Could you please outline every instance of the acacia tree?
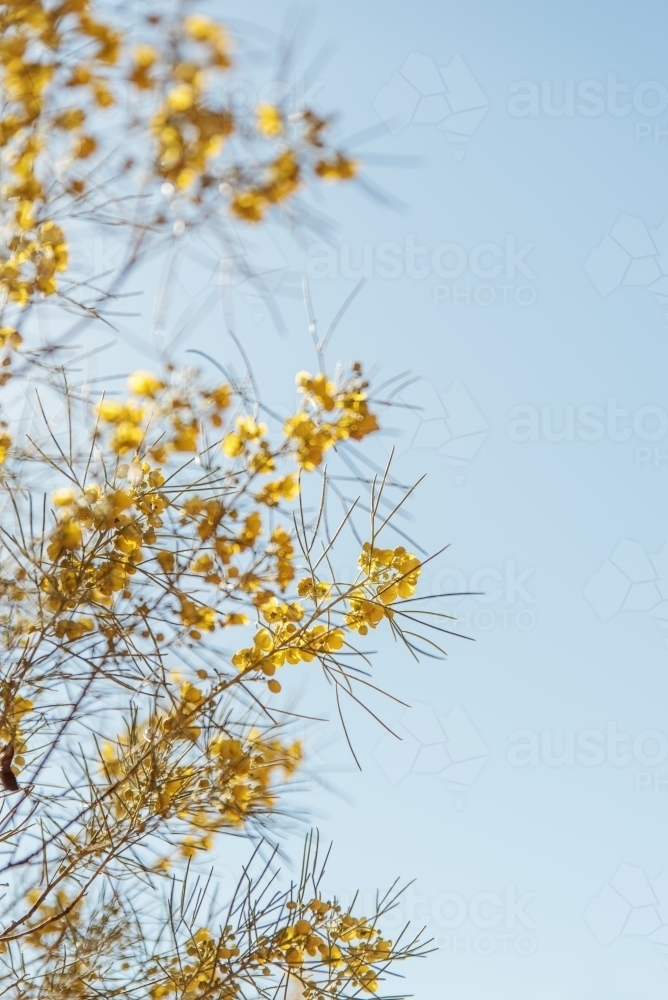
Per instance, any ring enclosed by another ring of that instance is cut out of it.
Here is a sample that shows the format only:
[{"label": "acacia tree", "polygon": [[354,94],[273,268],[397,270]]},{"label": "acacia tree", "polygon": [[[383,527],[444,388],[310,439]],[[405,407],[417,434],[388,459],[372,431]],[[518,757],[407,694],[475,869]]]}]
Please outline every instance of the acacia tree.
[{"label": "acacia tree", "polygon": [[[331,557],[347,529],[358,537],[353,503],[335,528],[327,517],[328,496],[337,483],[325,472],[325,459],[363,444],[378,428],[377,412],[385,400],[371,390],[359,365],[297,376],[298,401],[292,416],[282,421],[258,399],[251,376],[214,378],[162,356],[154,371],[130,374],[125,397],[98,395],[72,377],[67,347],[75,335],[108,328],[128,280],[151,254],[168,251],[182,232],[204,228],[225,247],[232,216],[251,226],[274,211],[290,224],[309,224],[304,196],[311,184],[354,177],[357,164],[327,143],[329,122],[309,109],[264,104],[239,112],[225,99],[225,84],[238,69],[225,27],[186,3],[111,5],[98,11],[88,0],[14,0],[0,4],[0,133],[2,181],[0,279],[4,409],[0,440],[2,515],[0,526],[0,740],[0,877],[4,886],[0,924],[1,997],[271,998],[294,987],[307,998],[351,997],[376,991],[393,963],[424,952],[424,944],[406,932],[393,942],[382,934],[382,916],[396,901],[392,890],[367,917],[324,896],[317,838],[308,837],[301,871],[289,884],[278,880],[275,864],[283,786],[301,765],[301,745],[286,738],[280,699],[282,670],[318,663],[338,705],[372,685],[364,636],[383,626],[414,656],[429,619],[413,602],[424,560],[386,540],[398,502],[387,503],[388,473],[371,482],[356,574],[340,580]],[[194,872],[225,833],[247,838],[253,852],[224,908]],[[81,277],[71,267],[69,233],[109,226],[124,240],[124,262],[114,273]],[[50,316],[54,331],[40,340],[40,317]]]}]

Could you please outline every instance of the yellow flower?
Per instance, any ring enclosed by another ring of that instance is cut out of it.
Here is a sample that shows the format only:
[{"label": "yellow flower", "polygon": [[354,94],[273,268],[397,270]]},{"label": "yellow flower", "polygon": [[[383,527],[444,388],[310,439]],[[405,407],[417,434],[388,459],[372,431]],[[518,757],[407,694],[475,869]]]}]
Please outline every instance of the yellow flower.
[{"label": "yellow flower", "polygon": [[322,373],[312,377],[308,372],[299,372],[296,377],[296,382],[300,390],[314,398],[319,406],[326,411],[330,412],[335,408],[336,402],[335,396],[336,388],[334,383],[327,379],[326,375]]},{"label": "yellow flower", "polygon": [[245,440],[253,440],[265,434],[268,427],[264,424],[257,424],[253,418],[249,416],[242,416],[237,419],[237,429],[240,436]]},{"label": "yellow flower", "polygon": [[124,412],[124,408],[122,404],[114,401],[107,401],[105,400],[98,405],[97,412],[101,419],[108,422],[115,422],[120,421]]},{"label": "yellow flower", "polygon": [[280,503],[281,499],[288,501],[295,499],[299,494],[300,487],[297,478],[294,474],[289,474],[281,479],[267,483],[259,493],[255,497],[258,502],[270,506],[276,506]]},{"label": "yellow flower", "polygon": [[197,704],[203,700],[204,696],[199,689],[188,682],[187,682],[182,685],[181,694],[182,699],[186,702]]},{"label": "yellow flower", "polygon": [[256,110],[257,122],[257,130],[264,136],[269,138],[278,136],[282,134],[284,129],[282,116],[280,110],[274,106],[269,104],[260,104]]},{"label": "yellow flower", "polygon": [[167,102],[170,108],[174,111],[185,111],[192,106],[196,97],[196,90],[192,85],[185,83],[181,83],[172,88],[167,97]]},{"label": "yellow flower", "polygon": [[16,206],[15,218],[18,225],[21,229],[30,230],[35,227],[35,215],[34,217],[35,206],[31,201],[23,200]]},{"label": "yellow flower", "polygon": [[358,165],[356,161],[346,157],[342,153],[337,153],[334,159],[328,160],[323,159],[318,162],[315,167],[315,171],[316,175],[328,181],[332,181],[347,180],[355,177],[358,172]]},{"label": "yellow flower", "polygon": [[198,445],[198,425],[194,421],[186,425],[174,419],[174,429],[175,433],[171,443],[174,450],[181,452],[196,452]]},{"label": "yellow flower", "polygon": [[307,577],[298,581],[297,586],[297,592],[300,597],[308,597],[317,603],[327,599],[331,593],[332,585],[326,582],[320,581],[314,582],[312,578]]},{"label": "yellow flower", "polygon": [[55,490],[52,495],[53,502],[55,506],[66,506],[70,504],[74,501],[74,491],[70,488],[60,488],[62,489]]},{"label": "yellow flower", "polygon": [[135,424],[129,421],[123,421],[117,425],[116,431],[110,442],[110,447],[120,455],[125,454],[126,452],[135,448],[142,442],[144,435],[143,430]]},{"label": "yellow flower", "polygon": [[165,388],[165,383],[152,373],[145,371],[137,371],[130,375],[128,379],[128,385],[129,391],[135,395],[154,398],[161,390]]},{"label": "yellow flower", "polygon": [[54,126],[67,130],[71,130],[80,127],[85,120],[85,115],[82,109],[76,108],[71,108],[60,113],[56,118],[54,122]]},{"label": "yellow flower", "polygon": [[151,46],[144,44],[139,44],[134,51],[134,58],[137,65],[146,68],[151,66],[157,61],[157,53]]},{"label": "yellow flower", "polygon": [[147,90],[153,88],[153,82],[148,73],[157,60],[157,53],[150,45],[142,44],[135,48],[134,53],[134,66],[130,74],[129,79],[132,83],[140,89]]},{"label": "yellow flower", "polygon": [[263,219],[267,208],[268,202],[261,192],[256,190],[250,190],[237,193],[232,200],[230,208],[234,215],[248,222],[258,222]]},{"label": "yellow flower", "polygon": [[218,410],[227,408],[230,404],[230,386],[223,384],[210,392],[206,397]]},{"label": "yellow flower", "polygon": [[82,136],[76,144],[73,153],[76,159],[87,159],[97,148],[97,142],[95,138],[91,136]]},{"label": "yellow flower", "polygon": [[194,39],[200,41],[207,41],[219,37],[222,30],[220,26],[216,24],[209,18],[201,14],[193,14],[186,17],[183,22],[183,26],[187,33]]},{"label": "yellow flower", "polygon": [[173,572],[175,565],[175,557],[173,552],[166,550],[162,550],[157,553],[156,558],[164,572],[169,573]]},{"label": "yellow flower", "polygon": [[228,613],[224,619],[224,625],[227,626],[240,625],[244,626],[249,624],[249,619],[245,614],[239,613]]},{"label": "yellow flower", "polygon": [[208,552],[200,555],[192,561],[190,568],[194,573],[203,574],[211,573],[214,567],[214,562],[212,556]]},{"label": "yellow flower", "polygon": [[270,202],[277,203],[284,200],[294,193],[299,186],[300,168],[299,162],[294,151],[289,149],[280,154],[269,167],[269,182],[263,186],[262,193]]},{"label": "yellow flower", "polygon": [[20,346],[22,342],[22,338],[18,332],[12,327],[0,327],[0,347],[7,347],[16,348]]}]

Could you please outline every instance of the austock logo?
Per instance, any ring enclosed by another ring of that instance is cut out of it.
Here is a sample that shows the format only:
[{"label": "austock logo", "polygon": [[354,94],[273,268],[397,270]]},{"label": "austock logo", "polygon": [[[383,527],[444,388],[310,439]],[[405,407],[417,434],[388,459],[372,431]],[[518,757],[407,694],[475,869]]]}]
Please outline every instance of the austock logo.
[{"label": "austock logo", "polygon": [[489,425],[472,397],[460,379],[455,379],[447,391],[440,391],[429,379],[419,377],[397,394],[397,400],[408,412],[407,422],[406,447],[398,449],[400,454],[417,449],[435,450],[454,472],[455,485],[463,485],[467,468],[478,453],[489,432]]},{"label": "austock logo", "polygon": [[413,51],[386,86],[381,89],[374,103],[375,110],[391,132],[398,133],[410,124],[429,125],[436,127],[449,141],[457,146],[455,157],[462,160],[464,154],[464,144],[469,140],[480,123],[489,105],[489,101],[461,56],[455,55],[448,65],[439,67],[431,57]]},{"label": "austock logo", "polygon": [[617,444],[630,444],[635,468],[664,468],[668,460],[668,452],[662,444],[668,435],[668,413],[664,407],[651,403],[634,408],[619,406],[616,396],[608,396],[604,403],[568,404],[518,405],[509,410],[507,432],[510,440],[517,443],[535,443],[540,441],[560,445],[572,443],[591,445],[605,440]]},{"label": "austock logo", "polygon": [[[568,80],[558,83],[546,80],[541,81],[521,80],[510,85],[507,107],[510,114],[516,118],[545,116],[550,118],[573,117],[595,118],[607,114],[614,118],[624,118],[635,113],[645,118],[653,119],[664,113],[668,107],[668,90],[662,82],[654,80],[646,80],[634,86],[618,80],[615,72],[606,73],[605,80]],[[651,126],[646,122],[636,124],[636,142],[652,133]],[[657,129],[656,135],[666,135],[665,130]]]},{"label": "austock logo", "polygon": [[511,766],[519,768],[597,767],[606,766],[623,769],[640,765],[644,770],[633,770],[635,792],[641,793],[652,790],[658,794],[668,790],[668,775],[656,769],[668,761],[668,740],[665,734],[657,730],[649,729],[634,734],[619,728],[615,721],[606,723],[604,728],[571,729],[556,733],[549,731],[518,730],[510,735],[507,758]]},{"label": "austock logo", "polygon": [[645,612],[662,628],[668,628],[668,542],[656,553],[650,555],[640,543],[627,539],[621,541],[601,567],[588,581],[584,590],[585,596],[602,621],[606,621],[621,612]]},{"label": "austock logo", "polygon": [[[648,229],[640,218],[623,214],[610,231],[589,255],[583,268],[599,293],[605,297],[621,287],[645,288],[654,295],[659,305],[668,306],[668,216],[656,229]],[[668,312],[663,315],[668,321]]]},{"label": "austock logo", "polygon": [[[656,878],[648,878],[640,867],[625,863],[620,865],[614,875],[589,905],[584,915],[585,922],[601,945],[607,946],[622,936],[645,937],[662,953],[668,955],[668,867]],[[664,962],[664,969],[668,972],[668,962]]]},{"label": "austock logo", "polygon": [[404,712],[393,729],[394,735],[387,733],[381,739],[374,753],[378,765],[393,785],[410,775],[433,775],[444,784],[449,792],[465,793],[475,782],[489,755],[489,750],[461,705],[457,704],[445,715],[440,717],[430,705],[416,704]]}]

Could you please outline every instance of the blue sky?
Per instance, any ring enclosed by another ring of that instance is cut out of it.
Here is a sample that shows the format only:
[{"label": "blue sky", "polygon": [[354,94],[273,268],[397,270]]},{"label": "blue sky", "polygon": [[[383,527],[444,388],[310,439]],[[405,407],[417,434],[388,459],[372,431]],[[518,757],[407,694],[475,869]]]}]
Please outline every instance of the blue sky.
[{"label": "blue sky", "polygon": [[[411,532],[427,550],[451,545],[424,578],[432,594],[463,583],[486,594],[441,605],[476,642],[449,639],[447,663],[410,663],[392,643],[379,639],[376,678],[414,709],[386,703],[385,716],[404,737],[392,744],[353,711],[350,719],[364,771],[353,770],[334,716],[321,735],[304,733],[313,752],[313,802],[322,835],[335,841],[328,882],[339,891],[368,893],[400,876],[416,881],[400,910],[434,935],[439,951],[409,969],[405,989],[424,999],[654,1000],[668,988],[668,881],[659,878],[668,864],[668,630],[668,548],[668,393],[665,380],[668,335],[668,240],[661,226],[668,213],[668,69],[665,58],[666,7],[658,3],[451,3],[341,0],[304,9],[311,23],[295,57],[294,86],[315,57],[306,86],[321,109],[337,108],[342,139],[375,127],[374,137],[350,149],[370,158],[363,175],[396,205],[375,200],[359,185],[340,187],[319,207],[337,223],[333,237],[303,236],[300,245],[275,229],[252,237],[272,279],[288,333],[278,334],[265,303],[238,290],[234,318],[267,401],[289,399],[294,371],[313,365],[302,302],[283,293],[307,272],[317,317],[325,325],[356,285],[356,270],[368,279],[336,331],[329,361],[360,359],[382,379],[410,369],[417,380],[402,397],[411,406],[388,414],[376,457],[397,445],[397,474],[406,481],[428,474],[412,504]],[[235,355],[218,316],[190,327],[181,346],[199,348],[225,360]],[[220,15],[279,30],[284,6],[256,1],[221,5]],[[189,258],[174,297],[188,311],[208,282]],[[316,54],[328,42],[336,43],[326,65]],[[310,704],[328,707],[316,681]],[[342,792],[322,789],[318,776]]]}]

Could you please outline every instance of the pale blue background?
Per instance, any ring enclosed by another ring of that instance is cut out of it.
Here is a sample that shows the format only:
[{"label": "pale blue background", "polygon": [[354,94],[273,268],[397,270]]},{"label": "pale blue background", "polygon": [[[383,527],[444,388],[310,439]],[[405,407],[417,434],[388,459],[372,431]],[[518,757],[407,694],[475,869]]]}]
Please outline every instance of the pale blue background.
[{"label": "pale blue background", "polygon": [[[403,700],[433,707],[442,718],[459,702],[490,752],[484,767],[467,790],[455,793],[434,775],[411,773],[392,783],[374,755],[383,734],[354,711],[349,716],[364,772],[355,774],[324,690],[313,697],[333,721],[323,737],[306,734],[312,750],[316,816],[324,838],[336,841],[327,884],[340,891],[368,893],[399,875],[417,882],[401,913],[426,923],[442,950],[407,969],[407,983],[390,984],[389,992],[411,991],[423,1000],[535,1000],[655,1000],[668,990],[668,960],[644,933],[619,935],[604,947],[583,916],[621,864],[634,865],[654,880],[668,864],[668,785],[655,784],[668,767],[584,765],[513,767],[508,759],[509,738],[516,730],[552,731],[555,754],[566,730],[603,730],[609,721],[624,733],[668,732],[668,651],[664,633],[645,611],[615,613],[604,623],[584,595],[584,588],[622,539],[633,539],[654,555],[668,539],[666,508],[668,461],[636,463],[640,439],[519,443],[508,436],[509,414],[516,406],[551,407],[555,426],[562,426],[564,406],[604,405],[611,396],[633,413],[645,405],[667,408],[668,310],[644,287],[622,287],[603,298],[582,267],[622,214],[638,217],[652,230],[668,215],[668,136],[635,141],[638,122],[668,128],[668,110],[656,118],[628,115],[512,117],[506,105],[514,81],[550,82],[557,101],[566,81],[604,80],[609,73],[633,89],[644,80],[667,81],[665,4],[484,2],[454,3],[341,0],[311,5],[312,25],[294,57],[297,70],[307,67],[325,41],[337,42],[329,63],[312,67],[319,107],[340,109],[339,136],[350,136],[380,123],[373,102],[411,53],[422,53],[444,67],[459,53],[490,102],[486,114],[466,144],[463,159],[434,125],[411,124],[394,134],[382,130],[358,151],[420,158],[413,168],[369,164],[363,174],[405,205],[397,211],[369,199],[360,187],[341,186],[321,206],[358,263],[364,243],[403,242],[409,236],[431,248],[450,241],[470,249],[481,242],[535,244],[527,256],[536,303],[483,306],[433,302],[438,277],[369,280],[336,332],[329,358],[381,363],[380,380],[410,368],[443,393],[459,378],[489,428],[484,442],[465,469],[452,469],[435,448],[412,449],[407,410],[388,415],[384,423],[398,430],[398,475],[407,480],[429,473],[411,507],[416,517],[407,528],[426,549],[452,543],[436,567],[457,567],[468,580],[478,570],[532,570],[525,585],[533,604],[516,595],[484,605],[471,598],[453,607],[466,616],[476,643],[448,639],[448,662],[413,664],[391,643],[377,640],[376,679]],[[242,338],[268,401],[289,402],[294,370],[314,365],[301,300],[276,296],[290,333],[278,334],[265,306],[235,298],[236,332]],[[452,931],[430,912],[441,893],[506,895],[508,886],[533,895],[525,911],[533,926],[483,928],[470,918]],[[217,310],[189,330],[183,345],[206,350],[222,360],[236,357]],[[311,281],[315,310],[325,325],[354,286],[352,279]],[[221,3],[220,14],[280,30],[283,4]],[[292,271],[280,286],[297,288],[313,236],[305,234],[301,251],[283,235],[275,238]],[[474,615],[485,607],[498,614],[492,628],[476,628]],[[403,711],[388,701],[384,716],[394,724]],[[530,610],[532,627],[517,628],[517,613]],[[473,287],[481,281],[467,272],[457,283]],[[648,446],[668,454],[668,436]],[[342,793],[319,788],[317,776]],[[194,309],[184,287],[182,308]]]}]

